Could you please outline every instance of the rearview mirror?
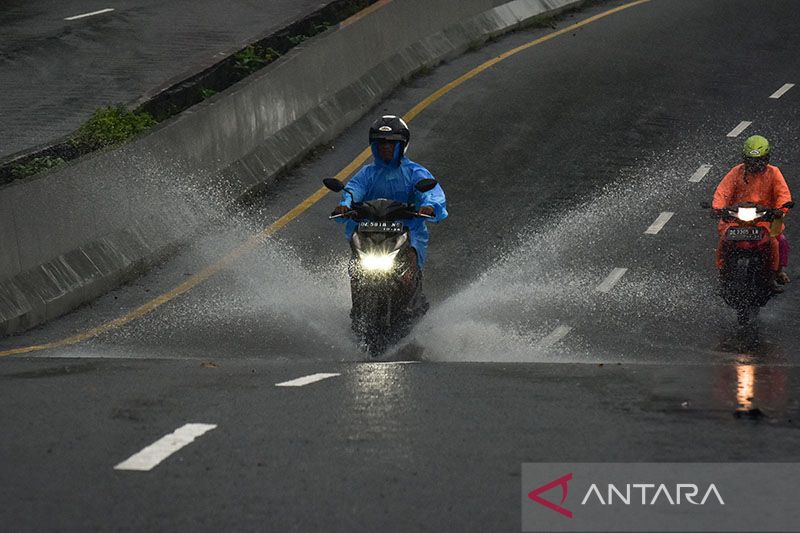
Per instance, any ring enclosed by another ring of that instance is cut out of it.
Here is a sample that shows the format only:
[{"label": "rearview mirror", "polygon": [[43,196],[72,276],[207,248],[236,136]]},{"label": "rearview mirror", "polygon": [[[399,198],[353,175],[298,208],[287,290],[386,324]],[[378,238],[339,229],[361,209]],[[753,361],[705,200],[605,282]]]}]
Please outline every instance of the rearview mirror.
[{"label": "rearview mirror", "polygon": [[784,208],[791,209],[795,206],[795,202],[793,201],[792,201],[785,203],[783,206]]},{"label": "rearview mirror", "polygon": [[420,192],[427,192],[435,188],[439,183],[434,179],[426,178],[428,179],[423,179],[417,182],[415,185],[416,190]]},{"label": "rearview mirror", "polygon": [[324,178],[323,181],[324,186],[330,190],[334,192],[341,192],[345,187],[343,183],[337,179],[333,178]]}]

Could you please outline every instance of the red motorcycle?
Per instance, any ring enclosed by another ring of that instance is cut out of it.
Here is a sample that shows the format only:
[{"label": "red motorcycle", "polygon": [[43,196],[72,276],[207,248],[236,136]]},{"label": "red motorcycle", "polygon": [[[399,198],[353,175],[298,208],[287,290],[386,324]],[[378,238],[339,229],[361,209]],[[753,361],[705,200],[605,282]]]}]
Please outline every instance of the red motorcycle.
[{"label": "red motorcycle", "polygon": [[[774,294],[774,274],[771,268],[773,239],[772,224],[784,215],[782,211],[752,203],[741,203],[714,211],[716,216],[720,217],[722,222],[720,230],[725,235],[719,252],[722,260],[722,268],[720,272],[720,293],[726,304],[736,310],[739,325],[747,325],[756,317],[760,308],[766,304]],[[792,208],[795,203],[789,202],[782,208]],[[710,204],[702,203],[702,208],[711,208]]]}]

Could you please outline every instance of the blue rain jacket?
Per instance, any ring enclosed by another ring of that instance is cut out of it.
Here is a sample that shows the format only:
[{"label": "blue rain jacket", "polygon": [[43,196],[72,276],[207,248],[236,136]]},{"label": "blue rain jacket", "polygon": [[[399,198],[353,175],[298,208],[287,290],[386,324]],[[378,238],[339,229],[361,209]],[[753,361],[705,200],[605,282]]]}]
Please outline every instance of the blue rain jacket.
[{"label": "blue rain jacket", "polygon": [[[378,199],[388,199],[404,203],[411,203],[417,207],[430,206],[434,208],[435,214],[433,219],[414,218],[401,221],[409,228],[410,245],[417,251],[418,264],[421,269],[425,262],[429,236],[425,221],[439,222],[448,216],[444,191],[439,185],[425,193],[418,192],[413,186],[422,179],[433,178],[432,174],[422,166],[400,155],[400,143],[396,146],[393,160],[387,164],[377,154],[377,143],[371,145],[374,160],[372,164],[363,166],[346,185],[354,197],[343,191],[340,205],[350,206],[353,201],[360,202]],[[346,236],[349,241],[357,228],[357,222],[349,219],[337,219],[346,222]]]}]

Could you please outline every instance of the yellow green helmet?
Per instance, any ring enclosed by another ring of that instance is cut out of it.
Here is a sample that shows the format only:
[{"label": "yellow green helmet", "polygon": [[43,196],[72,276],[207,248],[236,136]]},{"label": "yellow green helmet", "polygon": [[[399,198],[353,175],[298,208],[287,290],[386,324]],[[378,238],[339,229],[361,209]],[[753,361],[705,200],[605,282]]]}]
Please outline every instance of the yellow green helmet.
[{"label": "yellow green helmet", "polygon": [[759,135],[755,135],[748,138],[745,142],[743,148],[743,155],[747,158],[760,158],[770,156],[771,148],[769,142],[765,137]]}]

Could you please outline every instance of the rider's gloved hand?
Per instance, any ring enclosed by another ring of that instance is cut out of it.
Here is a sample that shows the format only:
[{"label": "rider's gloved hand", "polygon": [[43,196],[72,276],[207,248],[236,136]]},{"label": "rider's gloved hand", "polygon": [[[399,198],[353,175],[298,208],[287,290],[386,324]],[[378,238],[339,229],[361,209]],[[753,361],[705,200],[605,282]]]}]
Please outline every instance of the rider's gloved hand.
[{"label": "rider's gloved hand", "polygon": [[342,205],[339,205],[334,209],[333,214],[336,215],[343,215],[350,211],[351,209],[350,207]]},{"label": "rider's gloved hand", "polygon": [[431,216],[435,216],[435,211],[433,207],[431,206],[424,206],[419,209],[419,213],[423,215]]}]

